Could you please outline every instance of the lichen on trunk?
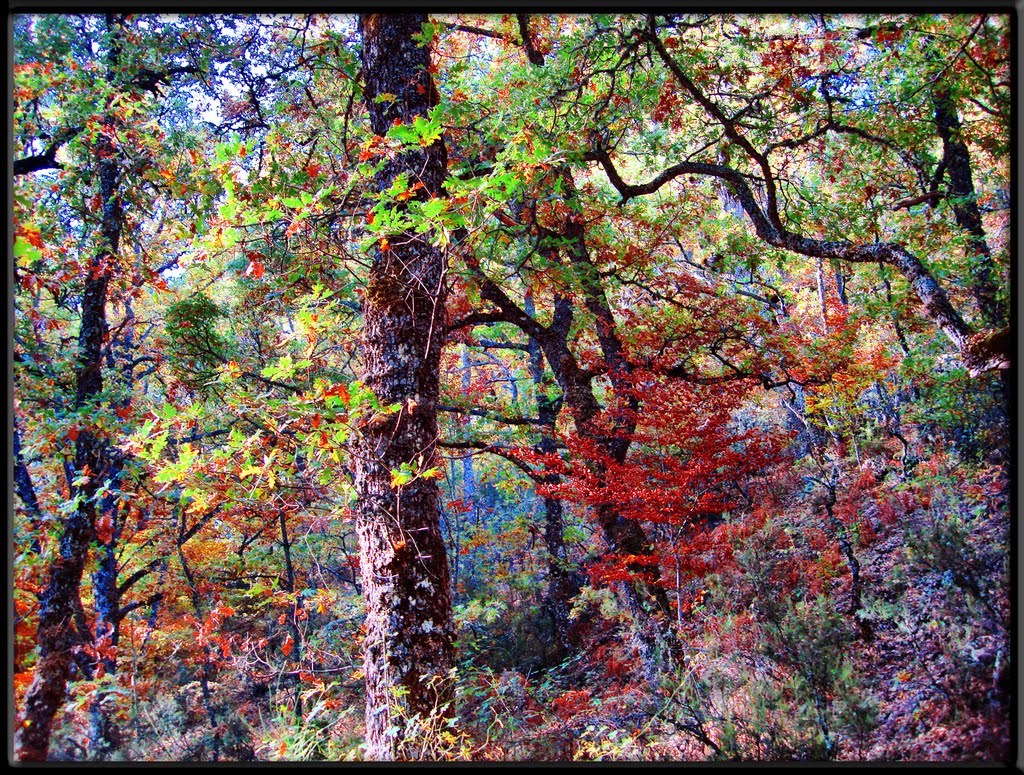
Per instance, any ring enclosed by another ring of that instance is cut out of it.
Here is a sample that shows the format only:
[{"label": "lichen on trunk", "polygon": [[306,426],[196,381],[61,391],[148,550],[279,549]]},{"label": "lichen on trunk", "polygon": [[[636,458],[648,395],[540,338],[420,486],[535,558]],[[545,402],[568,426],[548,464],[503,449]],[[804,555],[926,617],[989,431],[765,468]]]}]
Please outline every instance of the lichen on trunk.
[{"label": "lichen on trunk", "polygon": [[[367,615],[364,651],[367,693],[366,716],[366,757],[377,760],[401,759],[403,738],[409,731],[410,718],[442,715],[449,699],[446,679],[452,664],[452,622],[448,567],[440,521],[440,493],[433,478],[419,477],[401,486],[392,486],[392,472],[407,463],[422,471],[435,467],[440,354],[444,336],[445,252],[430,243],[431,235],[410,232],[389,236],[389,249],[375,249],[364,299],[364,329],[361,341],[361,379],[385,407],[399,405],[399,411],[380,415],[363,424],[353,450],[361,570]],[[412,37],[421,33],[426,15],[366,15],[360,18],[365,99],[373,133],[383,136],[396,121],[408,124],[437,104],[437,93],[429,73],[429,52]],[[447,162],[443,139],[426,146],[408,148],[387,161],[375,178],[378,191],[387,191],[399,175],[407,174],[410,186],[420,182],[417,197],[441,197]]]}]

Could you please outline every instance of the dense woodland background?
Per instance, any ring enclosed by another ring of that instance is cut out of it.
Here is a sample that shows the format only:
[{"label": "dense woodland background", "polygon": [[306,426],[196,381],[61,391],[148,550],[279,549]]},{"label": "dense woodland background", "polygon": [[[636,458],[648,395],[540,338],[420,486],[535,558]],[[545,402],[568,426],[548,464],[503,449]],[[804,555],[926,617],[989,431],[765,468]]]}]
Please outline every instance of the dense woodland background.
[{"label": "dense woodland background", "polygon": [[109,13],[13,17],[13,757],[28,760],[325,760],[372,758],[510,760],[1007,760],[1011,688],[1008,484],[1013,337],[1009,288],[1011,15],[150,16]]}]

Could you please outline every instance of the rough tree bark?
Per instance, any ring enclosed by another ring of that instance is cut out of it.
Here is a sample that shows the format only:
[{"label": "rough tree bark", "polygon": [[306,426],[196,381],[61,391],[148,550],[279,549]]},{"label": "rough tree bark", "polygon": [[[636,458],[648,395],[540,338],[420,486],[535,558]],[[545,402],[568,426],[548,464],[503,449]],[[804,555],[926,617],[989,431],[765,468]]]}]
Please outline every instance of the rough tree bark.
[{"label": "rough tree bark", "polygon": [[[444,251],[430,244],[430,233],[419,235],[411,232],[389,236],[390,250],[375,249],[364,299],[361,378],[384,406],[400,404],[399,412],[376,415],[364,424],[353,450],[361,571],[367,612],[365,644],[367,759],[388,760],[402,757],[401,738],[411,716],[437,713],[450,699],[445,680],[453,662],[451,605],[448,567],[440,521],[439,487],[431,477],[418,477],[404,486],[392,487],[392,471],[407,462],[422,470],[433,468],[436,456],[439,360],[444,337]],[[373,133],[383,136],[396,120],[408,124],[437,104],[438,96],[429,72],[429,51],[414,40],[427,18],[425,14],[391,15],[366,14],[360,17],[365,98]],[[410,148],[389,159],[375,179],[378,191],[388,190],[397,176],[407,173],[410,185],[421,183],[417,197],[441,197],[447,162],[445,143],[439,140],[424,148]],[[386,93],[394,99],[376,100]]]}]

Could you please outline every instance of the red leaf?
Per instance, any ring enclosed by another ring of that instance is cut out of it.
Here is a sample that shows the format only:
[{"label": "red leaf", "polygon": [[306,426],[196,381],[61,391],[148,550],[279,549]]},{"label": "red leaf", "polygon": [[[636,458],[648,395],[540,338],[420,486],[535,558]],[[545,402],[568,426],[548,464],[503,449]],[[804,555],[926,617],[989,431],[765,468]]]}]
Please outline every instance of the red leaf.
[{"label": "red leaf", "polygon": [[257,279],[263,276],[265,269],[264,265],[260,262],[255,260],[252,260],[244,273],[247,276],[251,276]]}]

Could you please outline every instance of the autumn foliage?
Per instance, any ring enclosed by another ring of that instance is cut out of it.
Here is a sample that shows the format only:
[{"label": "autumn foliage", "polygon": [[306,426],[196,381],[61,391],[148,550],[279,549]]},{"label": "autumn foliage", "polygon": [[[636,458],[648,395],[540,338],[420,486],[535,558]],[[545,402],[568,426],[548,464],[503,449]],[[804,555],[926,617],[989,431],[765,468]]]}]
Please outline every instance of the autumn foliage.
[{"label": "autumn foliage", "polygon": [[13,73],[12,704],[15,759],[26,761],[617,760],[658,761],[1008,761],[1017,655],[1011,650],[1010,520],[1015,336],[1011,283],[1011,11],[956,14],[251,15],[15,14]]}]

